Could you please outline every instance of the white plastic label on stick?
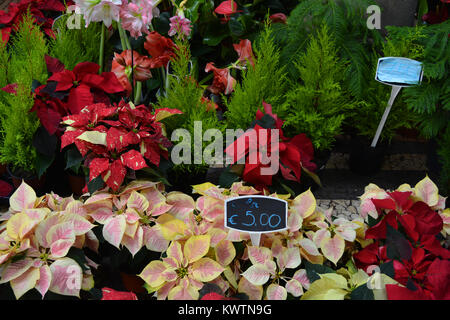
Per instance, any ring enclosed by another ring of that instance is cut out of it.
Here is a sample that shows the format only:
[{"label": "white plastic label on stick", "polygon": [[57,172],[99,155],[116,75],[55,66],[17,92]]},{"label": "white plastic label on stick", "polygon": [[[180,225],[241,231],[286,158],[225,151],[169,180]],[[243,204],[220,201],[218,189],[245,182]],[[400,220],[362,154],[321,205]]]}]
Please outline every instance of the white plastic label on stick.
[{"label": "white plastic label on stick", "polygon": [[227,199],[224,204],[224,226],[230,229],[250,233],[250,237],[254,246],[259,246],[261,234],[266,233],[283,231],[287,229],[288,207],[287,201],[278,198],[256,195],[244,196]]},{"label": "white plastic label on stick", "polygon": [[407,58],[401,57],[385,57],[379,59],[376,72],[375,79],[376,80],[384,84],[392,86],[391,95],[384,113],[378,127],[374,138],[371,144],[371,147],[375,148],[393,104],[402,87],[408,87],[418,85],[421,83],[423,76],[423,65],[421,62]]}]

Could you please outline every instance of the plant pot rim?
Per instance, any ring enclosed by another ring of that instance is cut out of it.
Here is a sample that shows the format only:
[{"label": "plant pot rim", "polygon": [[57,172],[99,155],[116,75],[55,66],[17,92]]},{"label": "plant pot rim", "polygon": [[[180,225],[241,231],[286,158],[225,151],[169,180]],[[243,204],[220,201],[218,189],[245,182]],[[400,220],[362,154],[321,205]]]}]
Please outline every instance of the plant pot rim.
[{"label": "plant pot rim", "polygon": [[24,170],[23,173],[25,173],[21,176],[15,171],[13,171],[10,164],[9,163],[6,167],[8,174],[13,178],[27,180],[34,179],[38,179],[38,176],[34,173],[29,172]]}]

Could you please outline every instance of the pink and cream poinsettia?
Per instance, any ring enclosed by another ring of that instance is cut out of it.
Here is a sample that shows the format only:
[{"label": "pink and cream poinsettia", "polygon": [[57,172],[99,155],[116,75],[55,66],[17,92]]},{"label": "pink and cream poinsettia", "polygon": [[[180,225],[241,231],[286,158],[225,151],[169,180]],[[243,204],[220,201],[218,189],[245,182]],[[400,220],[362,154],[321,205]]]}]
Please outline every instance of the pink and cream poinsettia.
[{"label": "pink and cream poinsettia", "polygon": [[312,237],[312,240],[317,247],[320,248],[322,253],[325,257],[336,265],[337,263],[344,253],[346,242],[354,242],[356,238],[356,230],[360,228],[360,225],[344,218],[332,219],[332,207],[324,213],[325,220],[320,221],[310,222],[318,228],[314,233]]},{"label": "pink and cream poinsettia", "polygon": [[150,292],[157,292],[157,298],[160,300],[196,300],[199,298],[199,291],[205,283],[211,282],[220,276],[224,269],[219,263],[206,256],[210,248],[210,235],[191,236],[187,241],[173,241],[167,250],[167,257],[162,259],[162,261],[154,260],[147,265],[139,276],[145,281]]},{"label": "pink and cream poinsettia", "polygon": [[173,206],[168,204],[165,197],[161,192],[161,184],[149,182],[134,181],[123,190],[123,191],[116,195],[103,191],[98,191],[86,200],[83,207],[95,221],[103,225],[103,235],[106,241],[118,248],[123,245],[134,255],[144,246],[153,251],[162,252],[166,250],[169,244],[169,240],[164,237],[161,226],[158,222],[158,218],[167,219],[165,215]]},{"label": "pink and cream poinsettia", "polygon": [[[94,243],[96,239],[94,235],[86,242],[86,235],[94,226],[84,217],[71,210],[61,211],[52,211],[50,207],[46,207],[49,198],[56,197],[52,195],[47,195],[38,199],[32,188],[23,182],[10,199],[10,210],[12,214],[6,223],[6,228],[0,236],[0,249],[2,253],[0,284],[9,282],[16,298],[18,299],[31,289],[36,288],[44,298],[48,290],[61,295],[79,296],[79,290],[90,287],[93,283],[92,273],[87,272],[83,274],[81,267],[73,259],[66,257],[71,247],[82,248],[90,241]],[[70,199],[65,203],[70,204]],[[50,201],[51,205],[56,205]]]},{"label": "pink and cream poinsettia", "polygon": [[[256,286],[262,286],[272,279],[271,283],[266,290],[266,297],[270,300],[286,300],[288,292],[297,297],[303,294],[303,286],[308,286],[309,282],[306,277],[305,270],[298,270],[292,279],[287,277],[283,274],[286,269],[295,269],[299,267],[301,263],[300,250],[296,247],[287,248],[282,245],[281,240],[278,239],[272,243],[272,248],[249,246],[247,249],[248,257],[253,264],[241,275],[251,283]],[[285,286],[280,285],[281,279],[285,284]],[[276,263],[273,259],[276,258]]]}]

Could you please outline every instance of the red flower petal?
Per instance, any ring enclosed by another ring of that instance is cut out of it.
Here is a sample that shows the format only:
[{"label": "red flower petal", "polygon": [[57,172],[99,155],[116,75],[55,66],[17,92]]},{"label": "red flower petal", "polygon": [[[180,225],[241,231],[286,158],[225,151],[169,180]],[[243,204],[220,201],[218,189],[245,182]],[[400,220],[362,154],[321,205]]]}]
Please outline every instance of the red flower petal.
[{"label": "red flower petal", "polygon": [[80,81],[83,79],[85,75],[90,74],[97,74],[100,68],[98,64],[90,62],[81,62],[74,67],[73,72],[76,76],[76,80]]},{"label": "red flower petal", "polygon": [[107,146],[108,150],[112,151],[115,150],[119,152],[128,146],[131,142],[130,135],[129,137],[128,132],[123,129],[118,129],[114,127],[112,127],[108,130],[106,138]]},{"label": "red flower petal", "polygon": [[6,197],[10,195],[14,189],[12,185],[3,180],[0,180],[0,197]]},{"label": "red flower petal", "polygon": [[117,291],[113,289],[109,288],[102,288],[102,291],[103,295],[101,300],[138,300],[136,295],[132,292],[125,292]]},{"label": "red flower petal", "polygon": [[58,83],[56,89],[56,91],[66,91],[70,89],[74,86],[74,82],[76,81],[76,77],[74,73],[73,72],[68,70],[64,70],[64,71],[53,74],[48,80],[49,81],[54,81]]},{"label": "red flower petal", "polygon": [[85,130],[77,130],[73,131],[65,131],[61,138],[61,150],[68,145],[69,145],[76,142],[77,141],[76,138],[81,135],[84,131]]},{"label": "red flower petal", "polygon": [[59,60],[48,55],[45,55],[45,59],[47,67],[48,72],[53,73],[57,73],[61,72],[65,70],[65,67],[63,63]]},{"label": "red flower petal", "polygon": [[96,158],[91,161],[91,162],[89,166],[90,175],[89,180],[90,181],[94,179],[107,170],[108,170],[109,166],[109,159],[105,158]]},{"label": "red flower petal", "polygon": [[236,1],[230,0],[229,0],[221,3],[214,11],[214,12],[218,14],[229,15],[239,12],[242,12],[237,10],[237,5]]},{"label": "red flower petal", "polygon": [[122,163],[129,168],[135,170],[139,170],[145,167],[147,167],[147,165],[144,158],[143,158],[142,154],[135,150],[131,150],[121,156]]},{"label": "red flower petal", "polygon": [[94,103],[92,92],[91,94],[90,89],[87,85],[81,84],[78,87],[71,89],[69,96],[68,102],[67,104],[69,109],[72,114],[78,114],[85,107]]},{"label": "red flower petal", "polygon": [[125,89],[119,81],[116,76],[113,72],[105,72],[101,75],[103,79],[103,80],[101,84],[100,83],[99,88],[106,92],[111,94],[116,93],[123,92]]},{"label": "red flower petal", "polygon": [[126,169],[122,163],[121,160],[115,160],[110,166],[108,170],[107,171],[102,173],[102,177],[105,183],[114,191],[118,191],[126,175],[127,170]]}]

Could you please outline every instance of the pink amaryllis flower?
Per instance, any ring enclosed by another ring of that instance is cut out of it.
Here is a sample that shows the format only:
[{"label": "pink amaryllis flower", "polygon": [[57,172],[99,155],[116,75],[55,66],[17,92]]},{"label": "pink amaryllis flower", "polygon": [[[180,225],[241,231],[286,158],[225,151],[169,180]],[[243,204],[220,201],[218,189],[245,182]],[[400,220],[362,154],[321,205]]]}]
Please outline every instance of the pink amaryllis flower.
[{"label": "pink amaryllis flower", "polygon": [[122,4],[122,0],[74,0],[76,5],[80,8],[86,22],[86,27],[92,22],[104,22],[105,26],[109,28],[113,21],[119,21],[120,13],[120,8]]},{"label": "pink amaryllis flower", "polygon": [[190,35],[191,29],[191,21],[186,18],[185,18],[178,16],[174,16],[170,18],[170,29],[168,33],[169,36],[173,36],[177,33],[181,38],[183,35],[187,37]]},{"label": "pink amaryllis flower", "polygon": [[129,31],[132,37],[136,38],[142,36],[142,34],[149,34],[148,26],[151,22],[153,16],[152,9],[153,11],[152,0],[132,0],[130,3],[126,2],[122,6],[120,11],[120,15],[122,26],[125,30]]}]

